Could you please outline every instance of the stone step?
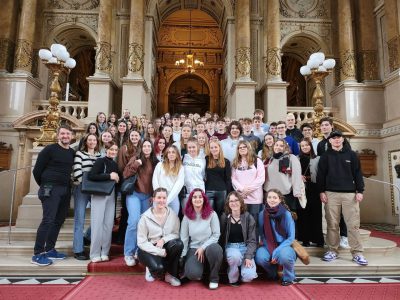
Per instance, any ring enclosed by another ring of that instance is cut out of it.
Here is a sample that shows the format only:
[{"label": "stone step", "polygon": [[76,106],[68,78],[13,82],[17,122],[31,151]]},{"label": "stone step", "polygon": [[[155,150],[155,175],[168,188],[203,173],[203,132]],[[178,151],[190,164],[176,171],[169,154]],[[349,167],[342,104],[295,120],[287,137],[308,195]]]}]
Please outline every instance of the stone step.
[{"label": "stone step", "polygon": [[[11,242],[26,241],[35,241],[36,237],[37,229],[24,229],[12,227],[12,229],[10,237]],[[63,227],[60,231],[58,238],[58,241],[72,241],[73,239],[73,228],[72,226],[69,228],[65,228]],[[8,242],[8,228],[7,226],[7,230],[4,230],[2,226],[0,229],[0,240],[3,241],[3,240]]]},{"label": "stone step", "polygon": [[[3,255],[15,256],[22,255],[20,256],[27,255],[32,255],[34,245],[34,241],[15,241],[8,245],[8,241],[0,240],[0,253]],[[69,255],[73,255],[72,246],[72,240],[67,241],[63,241],[59,240],[56,244],[56,249],[61,252]]]}]

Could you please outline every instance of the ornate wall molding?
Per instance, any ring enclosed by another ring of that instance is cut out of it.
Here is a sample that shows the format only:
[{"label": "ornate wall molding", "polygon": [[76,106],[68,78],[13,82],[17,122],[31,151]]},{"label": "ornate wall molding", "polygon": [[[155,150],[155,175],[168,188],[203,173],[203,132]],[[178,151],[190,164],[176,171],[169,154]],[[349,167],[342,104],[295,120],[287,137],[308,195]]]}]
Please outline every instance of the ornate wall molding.
[{"label": "ornate wall molding", "polygon": [[397,69],[400,68],[400,35],[398,35],[390,39],[387,43],[388,47],[389,65],[390,72],[392,72]]},{"label": "ornate wall molding", "polygon": [[13,52],[15,45],[13,41],[9,39],[5,38],[1,38],[0,41],[0,70],[7,70],[8,72],[12,72],[13,64]]},{"label": "ornate wall molding", "polygon": [[314,19],[319,18],[319,19],[324,18],[328,18],[330,14],[330,0],[280,0],[280,13],[282,17],[291,18],[310,18]]},{"label": "ornate wall molding", "polygon": [[192,38],[190,46],[188,42],[189,32],[189,28],[180,26],[163,25],[160,29],[159,34],[159,46],[172,47],[170,46],[189,47],[189,46],[194,47],[217,48],[222,47],[222,41],[223,37],[221,31],[218,27],[198,27],[192,28],[191,32]]},{"label": "ornate wall molding", "polygon": [[15,59],[15,64],[14,62],[15,69],[24,70],[30,72],[31,72],[32,67],[33,51],[33,46],[32,42],[25,39],[18,39],[16,44]]},{"label": "ornate wall molding", "polygon": [[266,74],[270,77],[281,76],[281,68],[282,64],[281,59],[281,49],[276,47],[272,48],[268,48],[266,52],[266,56],[265,58],[266,66],[265,64],[266,70]]},{"label": "ornate wall molding", "polygon": [[397,125],[386,128],[380,129],[357,129],[357,133],[356,135],[357,137],[376,138],[383,138],[392,136],[396,135],[400,135],[400,125]]},{"label": "ornate wall molding", "polygon": [[138,73],[142,73],[144,66],[144,49],[143,45],[136,43],[131,43],[129,44],[128,63],[128,70],[131,72]]},{"label": "ornate wall molding", "polygon": [[354,50],[345,50],[340,52],[340,63],[341,61],[340,68],[340,72],[341,76],[340,77],[341,81],[348,79],[355,79],[356,74],[355,61],[355,54]]},{"label": "ornate wall molding", "polygon": [[82,0],[78,1],[62,0],[47,0],[47,4],[46,6],[51,9],[58,9],[79,10],[91,10],[99,7],[100,0]]},{"label": "ornate wall molding", "polygon": [[104,72],[110,72],[112,68],[111,46],[111,44],[106,42],[105,42],[99,42],[97,43],[96,52],[96,70],[98,70]]},{"label": "ornate wall molding", "polygon": [[236,65],[235,64],[236,78],[238,79],[242,78],[246,78],[250,79],[251,69],[251,63],[250,52],[251,52],[249,47],[243,47],[236,49],[236,55],[235,59]]},{"label": "ornate wall molding", "polygon": [[55,28],[61,25],[66,23],[70,23],[80,25],[84,27],[89,27],[93,32],[97,33],[98,27],[98,15],[97,11],[88,13],[82,12],[65,12],[61,13],[51,12],[45,12],[44,17],[44,22],[43,27],[46,35],[50,34]]},{"label": "ornate wall molding", "polygon": [[362,81],[369,80],[378,80],[378,54],[376,50],[361,50],[358,54],[358,60],[360,68],[361,78]]}]

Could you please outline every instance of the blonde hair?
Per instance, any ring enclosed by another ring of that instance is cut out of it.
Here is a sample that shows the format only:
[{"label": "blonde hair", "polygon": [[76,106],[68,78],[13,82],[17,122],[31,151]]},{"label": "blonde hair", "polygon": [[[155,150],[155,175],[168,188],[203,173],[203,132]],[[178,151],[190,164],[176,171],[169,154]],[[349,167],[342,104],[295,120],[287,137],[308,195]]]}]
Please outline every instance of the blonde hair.
[{"label": "blonde hair", "polygon": [[[187,145],[187,142],[185,145],[182,135],[183,128],[189,128],[192,133],[192,128],[188,125],[183,125],[181,128],[181,132],[180,147],[182,149],[186,149]],[[190,136],[187,141],[188,142],[190,140],[191,136]]]},{"label": "blonde hair", "polygon": [[[204,152],[206,156],[207,155],[209,154],[209,140],[207,134],[204,132],[202,132],[197,135],[197,140],[198,142],[198,138],[200,134],[205,136]],[[200,148],[200,144],[198,143],[199,148]]]},{"label": "blonde hair", "polygon": [[186,148],[188,144],[191,143],[195,144],[197,148],[197,156],[199,155],[200,151],[200,147],[199,147],[197,139],[193,137],[190,137],[187,142],[186,146]]},{"label": "blonde hair", "polygon": [[240,166],[242,159],[241,155],[239,153],[239,148],[241,145],[245,145],[246,146],[248,151],[246,156],[245,159],[246,160],[249,167],[255,164],[256,158],[253,149],[251,145],[248,141],[240,140],[237,146],[236,153],[235,157],[232,163],[232,167],[236,169]]},{"label": "blonde hair", "polygon": [[[273,134],[269,133],[266,133],[264,136],[262,151],[261,158],[263,162],[270,159],[273,153],[273,147],[275,143],[276,139]],[[271,147],[267,146],[265,142],[265,137],[267,136],[271,136],[273,139],[274,143]]]},{"label": "blonde hair", "polygon": [[209,159],[208,158],[208,163],[207,168],[214,168],[218,166],[222,168],[225,168],[225,161],[224,157],[223,150],[219,141],[220,140],[211,140],[209,144],[211,146],[212,143],[218,145],[219,149],[219,153],[218,158],[216,163],[216,161],[211,153],[208,153],[207,155]]},{"label": "blonde hair", "polygon": [[[164,154],[165,152],[165,158],[162,163],[163,170],[165,171],[166,175],[171,176],[177,176],[182,166],[182,162],[181,157],[179,151],[177,147],[173,145],[166,147]],[[175,151],[176,157],[175,162],[174,160],[174,165],[171,169],[170,164],[168,157],[168,151],[169,149],[173,149]]]}]

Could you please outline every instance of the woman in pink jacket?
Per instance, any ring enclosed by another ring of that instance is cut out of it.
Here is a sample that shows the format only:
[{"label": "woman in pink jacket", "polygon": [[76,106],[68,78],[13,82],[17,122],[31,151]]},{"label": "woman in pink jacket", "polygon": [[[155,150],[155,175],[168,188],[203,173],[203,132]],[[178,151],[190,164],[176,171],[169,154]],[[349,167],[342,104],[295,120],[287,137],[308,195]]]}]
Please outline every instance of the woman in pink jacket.
[{"label": "woman in pink jacket", "polygon": [[236,155],[232,163],[232,184],[234,189],[241,194],[247,207],[247,211],[251,214],[256,221],[256,234],[258,240],[258,215],[262,207],[263,197],[263,185],[265,181],[265,169],[263,163],[256,155],[249,142],[245,141],[239,141],[237,148]]}]

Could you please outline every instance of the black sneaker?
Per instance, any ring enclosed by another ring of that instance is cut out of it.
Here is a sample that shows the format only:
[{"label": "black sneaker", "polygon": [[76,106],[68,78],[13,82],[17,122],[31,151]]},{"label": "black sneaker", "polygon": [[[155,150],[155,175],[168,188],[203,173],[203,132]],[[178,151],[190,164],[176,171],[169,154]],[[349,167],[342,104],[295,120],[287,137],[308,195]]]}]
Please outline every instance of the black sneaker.
[{"label": "black sneaker", "polygon": [[240,284],[239,281],[237,281],[229,284],[233,287],[239,287]]},{"label": "black sneaker", "polygon": [[74,253],[74,258],[78,260],[87,260],[89,259],[88,255],[85,254],[85,252],[81,252],[79,253]]},{"label": "black sneaker", "polygon": [[86,237],[83,238],[84,244],[84,246],[90,246],[91,242],[91,241]]},{"label": "black sneaker", "polygon": [[293,281],[288,281],[282,280],[281,285],[284,286],[288,286],[293,284]]}]

